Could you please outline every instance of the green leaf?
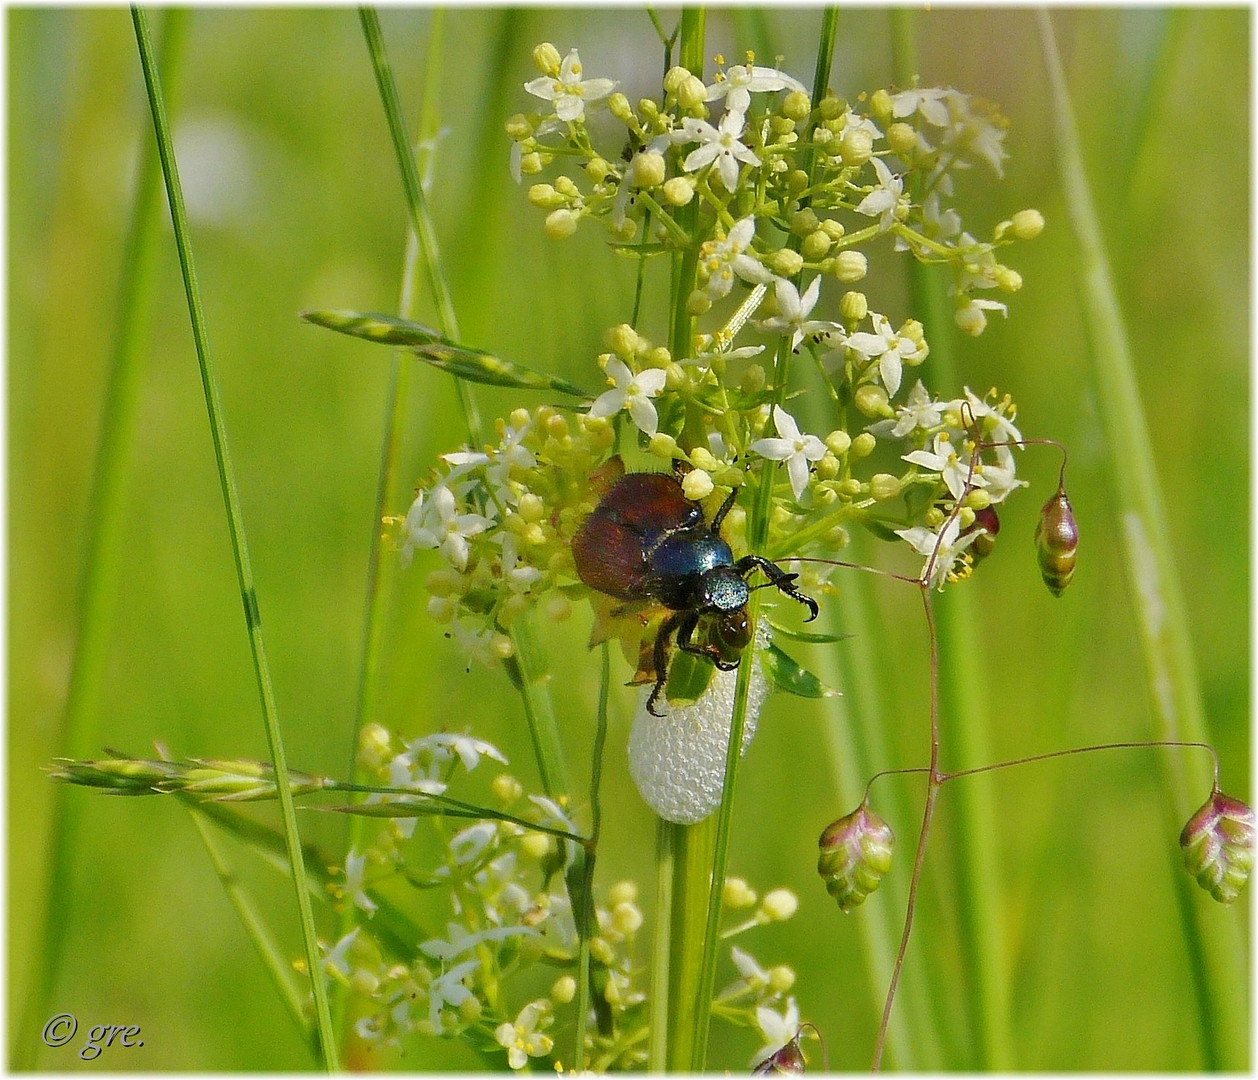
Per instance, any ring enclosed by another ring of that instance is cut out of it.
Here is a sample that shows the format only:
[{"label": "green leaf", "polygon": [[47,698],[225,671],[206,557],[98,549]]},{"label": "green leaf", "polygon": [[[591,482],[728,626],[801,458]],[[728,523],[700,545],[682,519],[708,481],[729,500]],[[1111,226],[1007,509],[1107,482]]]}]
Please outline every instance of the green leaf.
[{"label": "green leaf", "polygon": [[879,539],[891,542],[897,542],[902,539],[895,533],[892,523],[880,519],[870,518],[858,518],[858,522],[870,532]]},{"label": "green leaf", "polygon": [[382,314],[330,309],[300,313],[302,318],[313,324],[368,341],[410,349],[419,359],[460,378],[484,384],[534,390],[553,390],[581,398],[589,396],[581,388],[563,379],[540,372],[519,363],[449,341],[437,331],[412,321]]},{"label": "green leaf", "polygon": [[851,638],[853,634],[836,634],[820,632],[812,632],[788,628],[780,625],[772,620],[766,620],[776,635],[782,636],[798,642],[812,644],[833,644]]},{"label": "green leaf", "polygon": [[817,676],[803,668],[792,658],[774,644],[770,644],[762,655],[766,671],[771,681],[777,688],[800,697],[816,699],[836,696],[838,692],[826,686]]},{"label": "green leaf", "polygon": [[698,656],[676,649],[670,662],[666,687],[667,696],[670,703],[692,702],[698,699],[707,688],[715,669],[711,663]]}]

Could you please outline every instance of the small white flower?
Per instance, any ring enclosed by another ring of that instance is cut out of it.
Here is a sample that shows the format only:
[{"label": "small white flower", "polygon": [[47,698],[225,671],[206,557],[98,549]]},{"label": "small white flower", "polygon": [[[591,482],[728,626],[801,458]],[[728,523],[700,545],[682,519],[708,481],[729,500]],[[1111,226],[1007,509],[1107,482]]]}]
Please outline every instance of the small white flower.
[{"label": "small white flower", "polygon": [[745,114],[750,105],[750,94],[758,92],[774,92],[785,89],[807,92],[802,83],[774,68],[755,66],[749,63],[741,65],[731,65],[718,75],[713,85],[708,87],[705,100],[710,101],[726,98],[726,109]]},{"label": "small white flower", "polygon": [[465,770],[469,772],[476,768],[482,756],[490,758],[502,764],[509,764],[508,760],[493,744],[466,734],[439,732],[416,739],[406,745],[415,761],[422,755],[429,757],[432,762],[440,764],[457,755]]},{"label": "small white flower", "polygon": [[350,932],[342,937],[331,949],[327,950],[324,960],[325,969],[336,972],[344,978],[348,978],[350,971],[347,954],[361,930],[361,926],[355,926]]},{"label": "small white flower", "polygon": [[752,1060],[753,1065],[758,1064],[769,1057],[795,1038],[799,1031],[800,1018],[795,999],[790,997],[782,1014],[776,1012],[767,1006],[758,1006],[755,1011],[757,1025],[766,1039],[766,1045],[756,1052]]},{"label": "small white flower", "polygon": [[582,80],[582,68],[577,49],[572,49],[564,59],[557,76],[541,76],[525,84],[524,88],[527,92],[544,100],[554,101],[556,117],[568,123],[584,117],[585,103],[597,101],[611,94],[617,84],[614,80],[604,78]]},{"label": "small white flower", "polygon": [[480,966],[480,959],[474,958],[460,964],[438,976],[428,987],[430,1021],[437,1032],[442,1031],[441,1012],[446,1006],[456,1009],[473,996],[472,992],[464,985],[463,980]]},{"label": "small white flower", "polygon": [[556,802],[548,797],[539,795],[529,795],[527,799],[544,812],[542,823],[559,827],[575,834],[579,831],[573,821],[560,807]]},{"label": "small white flower", "polygon": [[982,530],[976,530],[964,536],[960,536],[959,515],[952,515],[947,520],[941,532],[937,533],[921,525],[908,529],[894,531],[920,554],[926,556],[927,562],[922,573],[929,569],[929,575],[925,582],[930,587],[942,588],[956,560],[981,534]]},{"label": "small white flower", "polygon": [[801,434],[793,417],[779,406],[774,405],[773,415],[778,437],[757,440],[749,446],[750,451],[768,459],[786,462],[789,478],[795,498],[799,499],[807,485],[809,472],[809,463],[820,460],[826,453],[825,444],[816,436],[809,434]]},{"label": "small white flower", "polygon": [[346,856],[344,872],[345,880],[343,888],[345,896],[349,897],[353,903],[370,917],[376,911],[378,906],[366,893],[365,874],[366,856],[351,850]]},{"label": "small white flower", "polygon": [[915,88],[892,95],[891,100],[893,115],[897,118],[904,118],[917,112],[929,123],[938,127],[947,127],[951,120],[950,114],[944,98],[952,92],[942,88]]},{"label": "small white flower", "polygon": [[450,921],[447,925],[447,939],[431,939],[420,944],[419,949],[426,955],[445,962],[465,953],[483,943],[505,940],[517,936],[531,936],[537,934],[533,928],[526,926],[510,926],[492,927],[475,933],[469,932],[463,925]]},{"label": "small white flower", "polygon": [[896,408],[896,419],[880,421],[870,426],[868,430],[877,437],[891,436],[903,439],[917,429],[929,430],[940,425],[942,421],[943,404],[932,399],[920,379],[910,391],[905,405]]},{"label": "small white flower", "polygon": [[970,459],[968,454],[963,460],[957,452],[955,444],[947,435],[941,433],[934,438],[933,451],[921,449],[902,456],[904,460],[931,471],[940,473],[953,499],[960,500],[965,492],[968,478],[971,487],[986,487],[986,480],[977,469],[973,477],[969,475]]},{"label": "small white flower", "polygon": [[980,298],[967,298],[967,302],[956,309],[954,316],[957,326],[964,332],[972,336],[979,336],[985,329],[988,322],[984,310],[998,311],[1007,317],[1007,306],[1001,302]]},{"label": "small white flower", "polygon": [[588,415],[593,418],[610,416],[627,408],[635,425],[647,435],[655,435],[658,430],[658,414],[650,399],[662,392],[667,376],[663,369],[647,369],[635,375],[624,362],[613,356],[607,361],[606,372],[616,385],[594,400]]},{"label": "small white flower", "polygon": [[455,865],[464,866],[475,861],[493,840],[497,833],[496,823],[485,820],[462,830],[450,839],[448,846]]},{"label": "small white flower", "polygon": [[495,1031],[495,1040],[508,1051],[508,1064],[514,1071],[526,1068],[529,1057],[539,1057],[548,1054],[554,1045],[551,1037],[536,1030],[544,1012],[544,1002],[536,1001],[525,1006],[514,1022],[504,1022]]},{"label": "small white flower", "polygon": [[735,276],[754,284],[766,284],[773,280],[773,274],[761,263],[748,253],[755,230],[754,218],[747,217],[738,221],[724,238],[705,242],[699,252],[699,270],[706,278],[705,290],[712,299],[721,299],[731,291]]},{"label": "small white flower", "polygon": [[768,972],[761,967],[752,955],[736,946],[731,946],[731,957],[744,984],[753,990],[768,986],[770,978]]},{"label": "small white flower", "polygon": [[517,550],[517,541],[515,535],[504,531],[497,539],[501,540],[503,552],[502,557],[503,577],[511,591],[517,593],[527,593],[542,576],[542,571],[536,567],[521,562]]},{"label": "small white flower", "polygon": [[682,127],[682,141],[699,142],[700,146],[690,152],[683,162],[683,170],[693,172],[715,162],[714,168],[727,192],[733,193],[737,185],[740,161],[755,166],[762,164],[756,154],[740,141],[745,125],[744,113],[734,110],[727,110],[716,128],[706,121],[690,117],[684,119]]},{"label": "small white flower", "polygon": [[470,551],[468,539],[482,532],[493,524],[492,520],[479,514],[458,514],[454,492],[444,484],[433,489],[427,511],[423,511],[423,492],[418,496],[408,513],[405,526],[407,537],[402,549],[402,559],[406,561],[412,548],[439,548],[448,560],[461,571],[466,569]]},{"label": "small white flower", "polygon": [[757,328],[767,332],[791,333],[791,349],[796,349],[805,336],[814,335],[829,340],[836,330],[841,332],[842,328],[830,321],[808,319],[818,300],[821,280],[818,276],[813,278],[802,297],[791,282],[782,278],[775,279],[775,296],[778,310],[777,314],[756,323]]},{"label": "small white flower", "polygon": [[846,344],[870,360],[877,360],[881,380],[890,397],[898,392],[902,378],[903,364],[906,359],[915,359],[924,352],[925,346],[912,339],[893,330],[888,320],[880,314],[870,312],[875,332],[861,332],[850,335]]},{"label": "small white flower", "polygon": [[893,174],[881,158],[873,157],[871,162],[878,177],[878,183],[855,209],[859,213],[873,217],[880,217],[879,226],[882,232],[894,225],[896,211],[903,193],[903,180],[901,176]]}]

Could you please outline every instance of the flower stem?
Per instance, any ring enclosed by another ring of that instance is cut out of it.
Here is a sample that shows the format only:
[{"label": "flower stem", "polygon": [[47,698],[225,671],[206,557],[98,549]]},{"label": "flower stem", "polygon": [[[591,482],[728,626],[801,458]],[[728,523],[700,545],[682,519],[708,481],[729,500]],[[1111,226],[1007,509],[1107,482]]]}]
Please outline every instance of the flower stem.
[{"label": "flower stem", "polygon": [[[1166,517],[1150,439],[1139,396],[1130,348],[1081,152],[1073,111],[1048,12],[1040,11],[1038,19],[1049,83],[1059,162],[1071,224],[1080,250],[1080,299],[1091,344],[1089,352],[1123,526],[1123,546],[1155,707],[1156,739],[1209,742],[1180,583],[1167,538]],[[1234,1070],[1245,1069],[1248,1040],[1245,950],[1239,912],[1218,913],[1199,900],[1189,876],[1178,872],[1173,876],[1187,953],[1192,958],[1203,1069]],[[1196,807],[1200,791],[1208,784],[1205,770],[1164,754],[1161,759],[1169,826],[1173,834]]]},{"label": "flower stem", "polygon": [[261,620],[243,521],[209,343],[208,332],[192,253],[191,240],[180,180],[147,17],[143,8],[132,6],[132,15],[168,200],[206,402],[206,406],[263,715],[280,801],[288,858],[297,899],[301,929],[315,1009],[316,1025],[324,1067],[330,1072],[339,1069],[337,1047],[331,1021],[328,997],[309,896],[304,886],[305,868],[280,726],[261,629]]}]

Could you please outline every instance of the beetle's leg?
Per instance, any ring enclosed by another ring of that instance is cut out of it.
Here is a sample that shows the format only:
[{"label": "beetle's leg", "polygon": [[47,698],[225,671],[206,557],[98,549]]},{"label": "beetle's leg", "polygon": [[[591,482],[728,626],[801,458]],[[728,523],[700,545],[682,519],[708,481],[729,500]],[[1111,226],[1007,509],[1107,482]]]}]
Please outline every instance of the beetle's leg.
[{"label": "beetle's leg", "polygon": [[719,535],[720,529],[725,518],[735,502],[739,488],[733,487],[714,517],[710,527],[713,534]]},{"label": "beetle's leg", "polygon": [[705,658],[714,664],[719,670],[733,670],[737,668],[738,661],[729,662],[724,660],[719,650],[712,644],[702,645],[693,643],[692,636],[698,624],[700,612],[687,612],[680,626],[677,638],[677,645],[683,651]]},{"label": "beetle's leg", "polygon": [[669,640],[680,625],[685,632],[686,620],[690,612],[673,612],[661,625],[654,643],[654,663],[656,682],[647,701],[647,709],[653,716],[660,717],[665,715],[656,711],[655,705],[664,689],[667,678]]},{"label": "beetle's leg", "polygon": [[755,568],[761,569],[772,584],[785,594],[809,607],[810,615],[806,621],[812,621],[818,617],[819,607],[814,599],[798,591],[794,584],[797,574],[787,573],[770,560],[753,554],[745,556],[734,565],[738,573],[745,575]]}]

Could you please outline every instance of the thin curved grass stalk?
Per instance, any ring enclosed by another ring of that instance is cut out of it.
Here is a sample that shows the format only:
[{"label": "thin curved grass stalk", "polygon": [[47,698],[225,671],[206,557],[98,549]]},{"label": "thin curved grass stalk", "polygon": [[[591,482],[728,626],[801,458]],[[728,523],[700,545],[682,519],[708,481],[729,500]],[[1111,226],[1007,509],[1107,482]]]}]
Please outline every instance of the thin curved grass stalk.
[{"label": "thin curved grass stalk", "polygon": [[331,1022],[328,996],[308,892],[303,888],[304,863],[280,726],[261,629],[261,621],[241,511],[212,362],[206,322],[192,254],[190,231],[147,16],[141,7],[132,6],[132,15],[168,200],[206,402],[212,438],[268,742],[274,768],[313,999],[323,1067],[332,1072],[339,1067],[336,1041]]},{"label": "thin curved grass stalk", "polygon": [[[962,786],[953,795],[960,822],[950,836],[957,855],[954,863],[965,978],[958,995],[965,1001],[969,1028],[967,1043],[978,1054],[969,1067],[984,1070],[1009,1071],[1017,1066],[1009,1036],[1008,959],[1002,932],[1001,888],[995,865],[997,844],[990,831],[998,820],[990,782]],[[976,660],[981,654],[972,591],[965,589],[945,592],[938,601],[941,730],[955,757],[966,762],[990,760],[988,685],[983,666]],[[924,312],[931,328],[933,370],[940,385],[959,385],[954,346],[955,332],[941,277],[915,258],[909,262],[910,287],[917,309]],[[893,9],[890,14],[895,72],[899,85],[909,86],[916,73],[914,30],[917,14],[909,9]]]},{"label": "thin curved grass stalk", "polygon": [[[100,437],[87,513],[77,637],[57,741],[67,757],[86,757],[99,745],[98,704],[123,552],[122,535],[128,490],[126,459],[134,440],[142,349],[150,327],[159,221],[162,207],[160,163],[154,146],[143,145],[120,278],[118,315]],[[52,819],[47,835],[48,861],[42,903],[35,907],[40,921],[34,933],[32,955],[41,958],[23,1015],[21,1035],[15,1040],[13,1066],[18,1069],[33,1069],[38,1048],[44,1045],[38,1033],[48,1014],[48,1003],[63,963],[71,877],[83,811],[80,801],[57,789],[53,794]],[[162,23],[162,56],[169,86],[178,84],[188,12],[170,8]]]},{"label": "thin curved grass stalk", "polygon": [[[1155,709],[1155,734],[1158,739],[1208,742],[1207,728],[1178,575],[1167,540],[1166,517],[1148,430],[1139,396],[1128,339],[1082,157],[1071,103],[1049,15],[1041,10],[1038,21],[1049,82],[1059,163],[1069,216],[1080,251],[1080,300],[1091,345],[1089,353],[1098,391],[1096,396],[1110,451],[1115,490],[1124,526],[1122,540]],[[1205,908],[1186,875],[1174,874],[1174,884],[1196,992],[1198,1033],[1203,1067],[1214,1071],[1247,1068],[1246,952],[1238,912],[1222,917],[1212,914],[1207,928]],[[1164,760],[1162,774],[1169,823],[1174,830],[1194,810],[1198,793],[1206,784],[1205,771]]]},{"label": "thin curved grass stalk", "polygon": [[[382,653],[386,591],[382,586],[382,565],[383,534],[379,524],[387,510],[398,479],[398,457],[407,413],[405,408],[413,365],[406,361],[398,349],[390,360],[376,497],[369,544],[358,696],[349,754],[349,776],[358,778],[357,752],[360,733],[374,712],[378,681],[379,662]],[[419,138],[421,145],[436,132],[438,122],[435,109],[444,14],[435,10],[431,16],[428,49],[429,62],[421,111]],[[399,315],[409,318],[415,314],[419,252],[418,239],[412,227],[407,235],[398,306]],[[345,1030],[343,1021],[348,989],[338,983],[334,992],[334,1007],[337,1030]],[[366,822],[355,816],[350,823],[348,851],[361,850]],[[357,908],[348,904],[341,916],[341,936],[349,932],[357,920]]]}]

